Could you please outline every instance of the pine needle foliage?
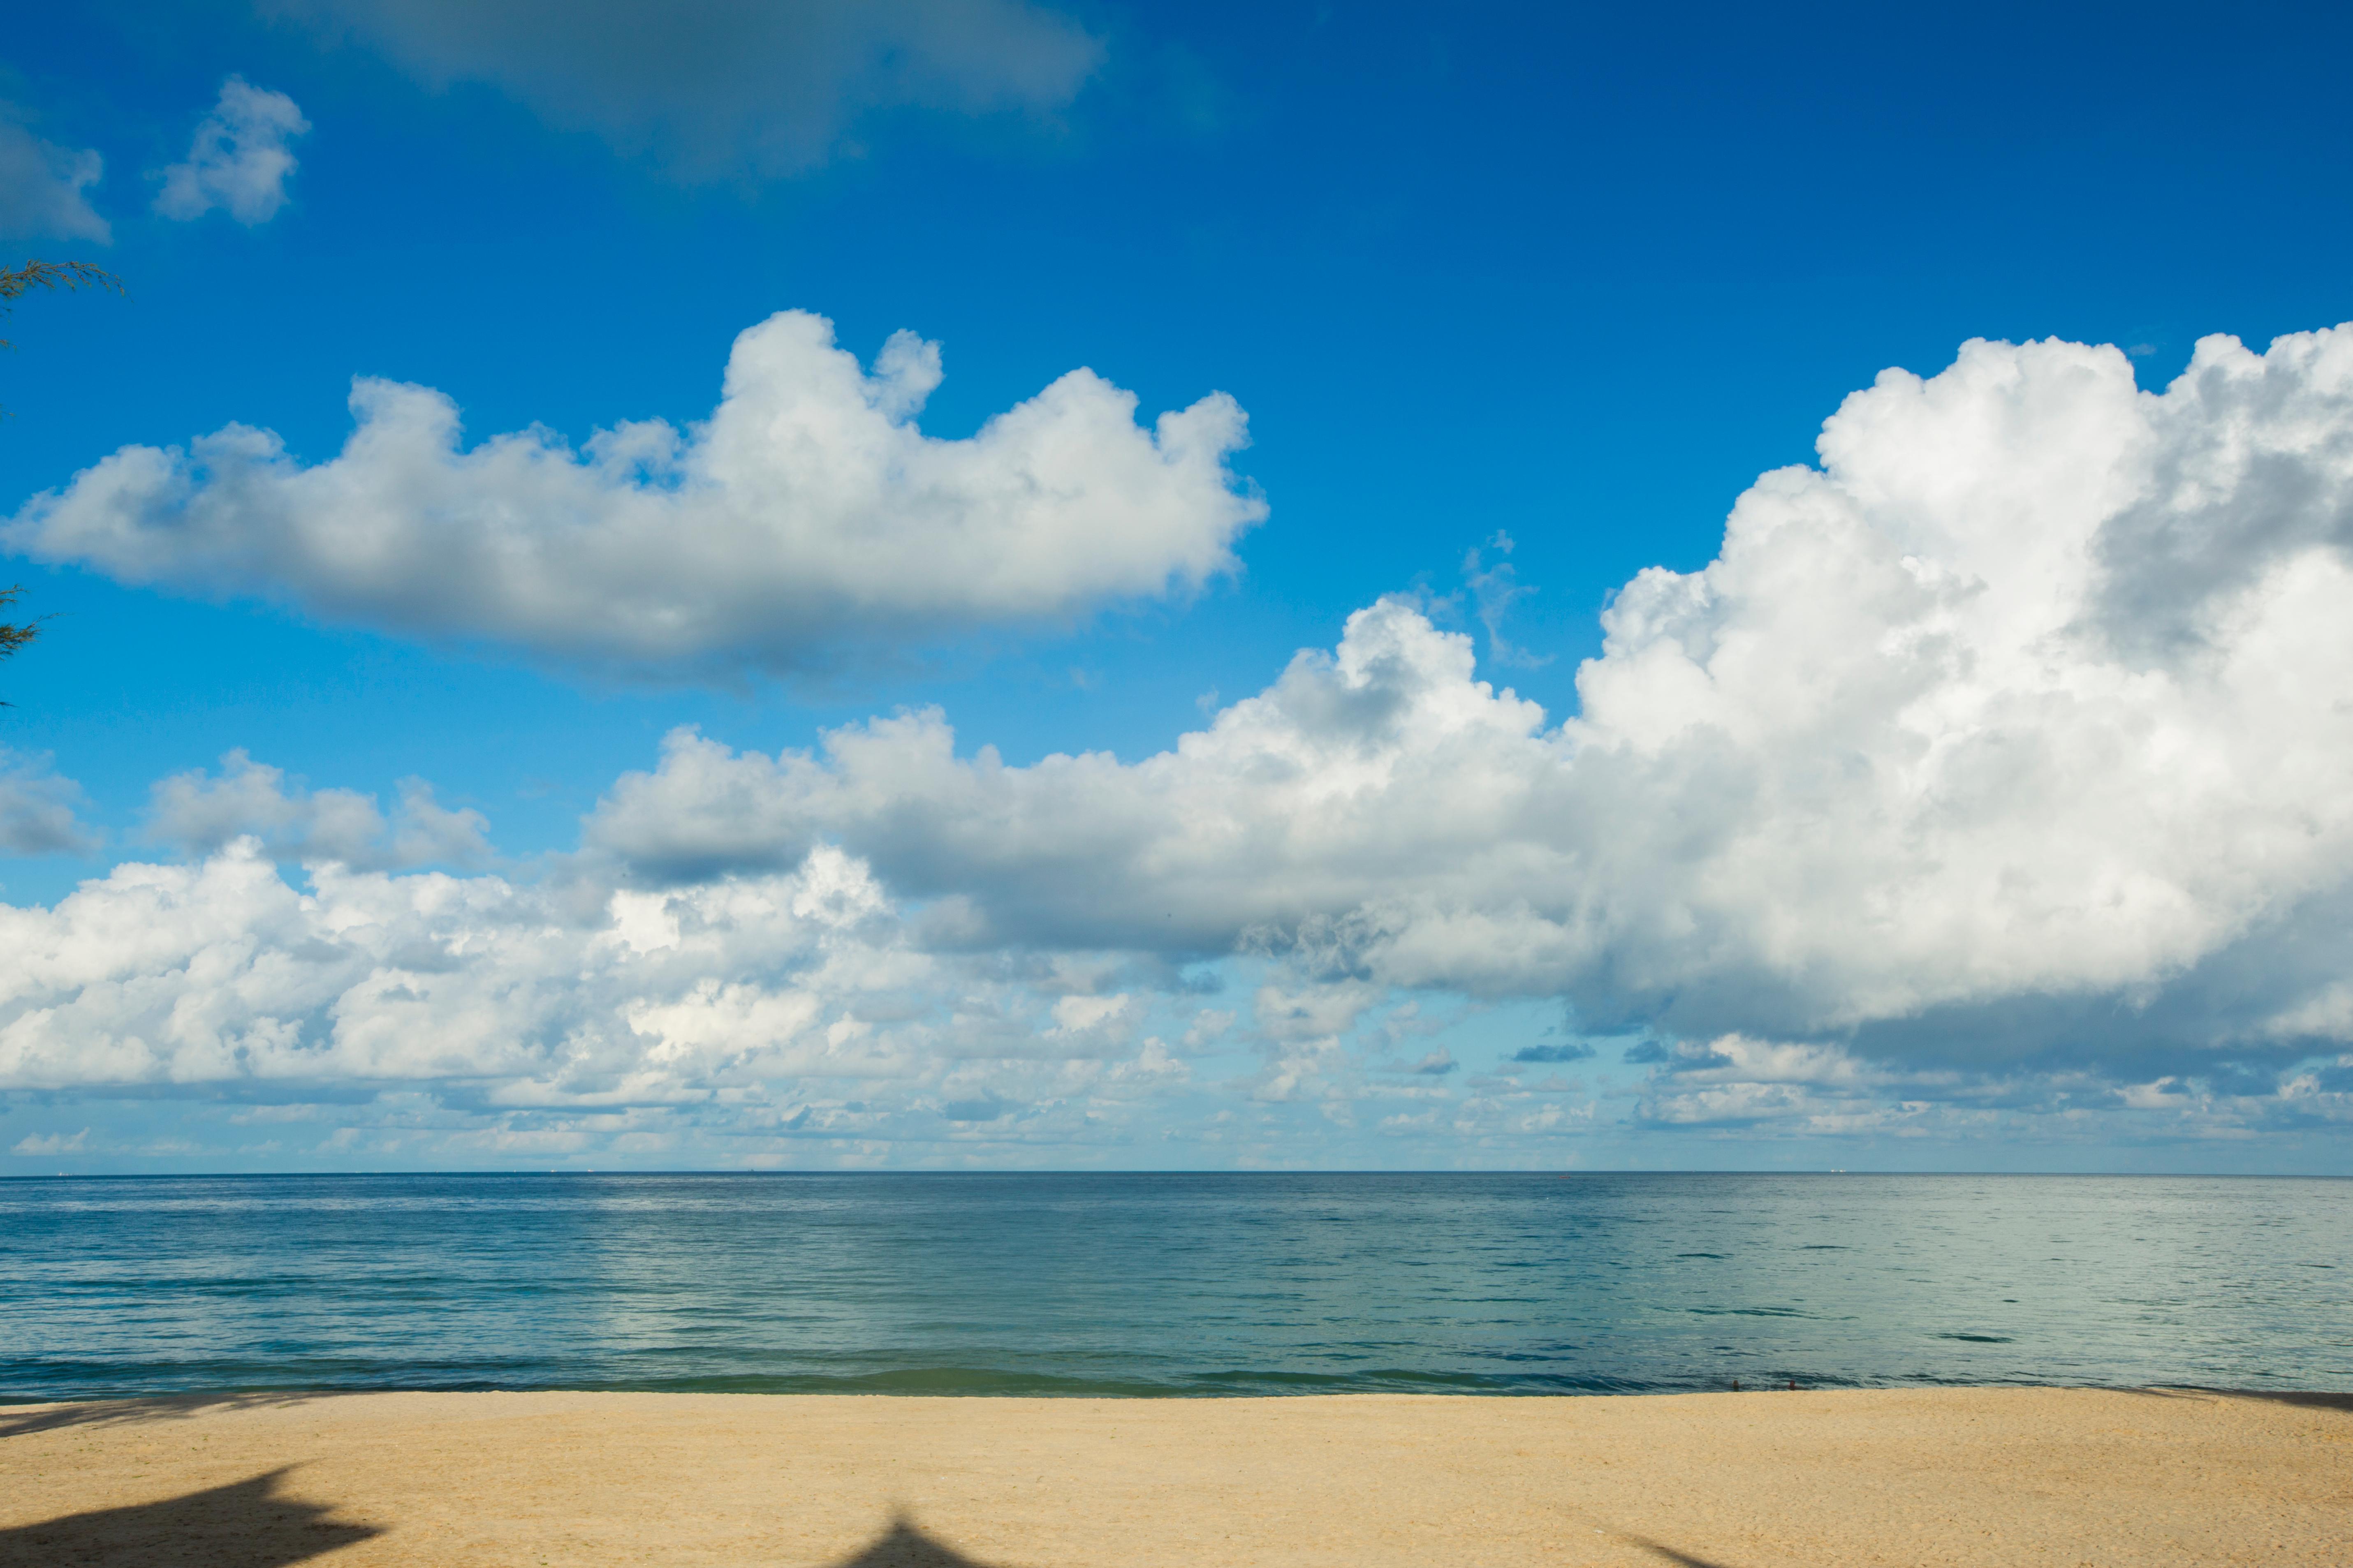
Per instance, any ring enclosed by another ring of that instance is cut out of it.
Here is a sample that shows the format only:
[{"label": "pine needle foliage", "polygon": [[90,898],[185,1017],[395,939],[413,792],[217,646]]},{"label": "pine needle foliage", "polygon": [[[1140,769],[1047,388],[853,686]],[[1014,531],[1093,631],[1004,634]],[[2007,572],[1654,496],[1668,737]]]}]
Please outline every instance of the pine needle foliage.
[{"label": "pine needle foliage", "polygon": [[[120,279],[111,273],[90,263],[79,261],[51,262],[33,258],[21,268],[0,269],[0,315],[13,310],[13,301],[36,289],[69,290],[89,287],[125,293]],[[15,346],[5,339],[0,339],[0,349]]]},{"label": "pine needle foliage", "polygon": [[[0,268],[0,316],[11,311],[14,300],[35,289],[75,289],[89,287],[125,293],[118,277],[94,264],[79,261],[50,262],[34,258],[20,268]],[[36,619],[18,622],[0,620],[0,659],[10,658],[38,637],[39,622]],[[0,591],[0,611],[19,600],[24,591],[20,585]],[[13,343],[0,338],[0,348],[13,348]]]},{"label": "pine needle foliage", "polygon": [[[0,623],[0,659],[11,656],[37,636],[37,623],[29,622],[21,624]],[[0,609],[4,609],[23,595],[24,589],[19,585],[0,591]]]},{"label": "pine needle foliage", "polygon": [[[37,619],[16,623],[0,622],[0,659],[5,659],[37,638],[39,631],[39,623]],[[24,590],[20,585],[0,591],[0,611],[4,611],[23,595]],[[0,709],[13,705],[0,700]]]}]

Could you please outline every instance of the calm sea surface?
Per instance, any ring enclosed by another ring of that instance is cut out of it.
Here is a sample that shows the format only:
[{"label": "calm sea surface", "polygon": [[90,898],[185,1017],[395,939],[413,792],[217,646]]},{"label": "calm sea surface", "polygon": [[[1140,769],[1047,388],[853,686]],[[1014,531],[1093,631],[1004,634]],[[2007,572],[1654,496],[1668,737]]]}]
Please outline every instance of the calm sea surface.
[{"label": "calm sea surface", "polygon": [[2246,1179],[1688,1175],[937,1175],[271,1177],[0,1181],[0,1397],[14,1399],[299,1386],[1177,1394],[1394,1390],[1514,1393],[1694,1389],[1796,1379],[1806,1385],[2014,1382],[2353,1389],[2353,1181]]}]

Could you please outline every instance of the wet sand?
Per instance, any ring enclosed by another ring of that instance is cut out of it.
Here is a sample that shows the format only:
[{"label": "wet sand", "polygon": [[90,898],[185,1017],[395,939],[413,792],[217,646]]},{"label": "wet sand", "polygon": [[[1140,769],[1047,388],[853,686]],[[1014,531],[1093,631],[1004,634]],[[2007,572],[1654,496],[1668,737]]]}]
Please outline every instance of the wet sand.
[{"label": "wet sand", "polygon": [[793,1568],[1132,1568],[1256,1564],[1438,1568],[1676,1563],[1704,1568],[1863,1564],[2344,1564],[2353,1558],[2353,1398],[2041,1389],[1976,1389],[1560,1398],[1365,1396],[1146,1401],[557,1394],[386,1394],[0,1407],[0,1565],[276,1568],[280,1565],[789,1565]]}]

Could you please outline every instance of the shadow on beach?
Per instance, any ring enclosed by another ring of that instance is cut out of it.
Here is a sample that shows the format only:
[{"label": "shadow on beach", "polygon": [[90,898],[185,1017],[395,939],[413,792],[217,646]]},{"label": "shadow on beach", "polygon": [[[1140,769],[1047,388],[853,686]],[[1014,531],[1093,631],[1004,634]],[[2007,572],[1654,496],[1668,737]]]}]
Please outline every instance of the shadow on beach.
[{"label": "shadow on beach", "polygon": [[958,1552],[929,1536],[902,1515],[881,1535],[855,1555],[843,1560],[836,1568],[991,1568]]},{"label": "shadow on beach", "polygon": [[2353,1393],[2306,1391],[2270,1391],[2236,1389],[2212,1391],[2221,1396],[2353,1413]]},{"label": "shadow on beach", "polygon": [[[331,1519],[335,1507],[284,1496],[280,1489],[290,1466],[228,1484],[156,1502],[80,1513],[0,1531],[0,1568],[288,1568],[385,1533],[383,1527]],[[834,1568],[993,1568],[935,1540],[902,1516],[863,1548]]]},{"label": "shadow on beach", "polygon": [[1725,1563],[1688,1554],[1647,1538],[1621,1533],[1620,1539],[1682,1568],[1730,1568]]},{"label": "shadow on beach", "polygon": [[108,1426],[189,1418],[211,1413],[294,1405],[337,1395],[325,1392],[285,1392],[164,1396],[146,1399],[95,1400],[41,1406],[13,1412],[9,1406],[0,1405],[0,1439],[47,1431],[83,1426]]},{"label": "shadow on beach", "polygon": [[[832,1568],[995,1568],[989,1564],[966,1557],[926,1534],[902,1515],[882,1534],[858,1553],[837,1563]],[[1717,1560],[1692,1555],[1655,1541],[1620,1531],[1618,1538],[1680,1568],[1731,1568]]]},{"label": "shadow on beach", "polygon": [[0,1531],[0,1568],[153,1568],[164,1564],[208,1568],[282,1568],[384,1533],[375,1526],[328,1519],[333,1506],[309,1502],[280,1494],[289,1466],[228,1484],[155,1502],[90,1511]]},{"label": "shadow on beach", "polygon": [[2112,1391],[2156,1397],[2210,1401],[2217,1399],[2238,1399],[2353,1413],[2353,1393],[2327,1391],[2308,1391],[2152,1385],[2142,1387],[2120,1387]]},{"label": "shadow on beach", "polygon": [[[225,1484],[153,1502],[90,1510],[0,1530],[0,1568],[289,1568],[384,1535],[391,1526],[335,1518],[339,1505],[288,1495],[287,1479],[298,1467],[287,1465]],[[0,1438],[57,1429],[184,1420],[209,1412],[283,1406],[336,1394],[288,1392],[81,1403],[33,1408],[13,1415],[0,1406]],[[903,1511],[864,1545],[829,1568],[1008,1568],[966,1556],[923,1530]],[[2176,1385],[2115,1389],[2108,1392],[2204,1403],[2236,1399],[2353,1414],[2353,1393],[2199,1388]],[[1620,1542],[1678,1568],[1733,1568],[1732,1564],[1620,1530],[1609,1530]]]}]

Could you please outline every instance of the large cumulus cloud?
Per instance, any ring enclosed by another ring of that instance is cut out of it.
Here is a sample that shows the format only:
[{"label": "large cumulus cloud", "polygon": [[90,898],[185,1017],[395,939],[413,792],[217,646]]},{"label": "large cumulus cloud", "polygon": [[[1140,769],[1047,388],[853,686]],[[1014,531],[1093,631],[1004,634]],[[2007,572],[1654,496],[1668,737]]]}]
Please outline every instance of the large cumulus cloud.
[{"label": "large cumulus cloud", "polygon": [[[2116,1136],[2123,1126],[2211,1138],[2353,1121],[2353,328],[2284,338],[2261,355],[2218,337],[2162,395],[2140,391],[2120,353],[2060,342],[1970,344],[1936,378],[1888,372],[1825,424],[1819,466],[1766,474],[1733,508],[1720,555],[1700,572],[1645,571],[1618,595],[1566,719],[1478,678],[1472,643],[1400,599],[1360,609],[1340,637],[1157,756],[1065,755],[1012,767],[925,711],[841,728],[817,751],[764,756],[681,731],[650,772],[624,775],[537,881],[353,870],[403,862],[403,831],[477,839],[420,795],[397,823],[328,790],[306,795],[246,758],[159,790],[155,823],[212,856],[197,866],[121,868],[52,909],[1,913],[0,1082],[42,1085],[314,1077],[466,1085],[485,1105],[724,1106],[747,1127],[829,1127],[880,1152],[923,1129],[1042,1129],[1093,1139],[1132,1110],[1212,1141],[1256,1125],[1258,1158],[1311,1157],[1324,1127],[1411,1142],[1422,1158],[1525,1159],[1534,1144],[1635,1125],[1675,1135]],[[240,826],[317,857],[307,892],[280,879]],[[1483,1039],[1466,1019],[1554,1017],[1555,1044]]]},{"label": "large cumulus cloud", "polygon": [[2353,866],[2353,329],[2284,338],[2263,355],[2215,337],[2162,395],[2140,392],[2120,352],[2061,342],[1973,343],[1933,380],[1890,371],[1825,424],[1820,467],[1768,473],[1733,509],[1720,557],[1697,574],[1647,570],[1609,608],[1605,653],[1579,671],[1580,713],[1563,723],[1474,678],[1472,646],[1397,601],[1357,613],[1335,653],[1303,655],[1275,685],[1155,758],[1055,757],[1024,769],[956,752],[939,715],[878,721],[831,734],[822,754],[742,755],[691,734],[674,735],[659,771],[621,780],[590,826],[590,842],[659,880],[791,861],[816,841],[866,856],[890,884],[938,900],[941,935],[983,944],[1111,942],[1198,954],[1255,942],[1378,984],[1568,996],[1593,1026],[1854,1040],[1894,1055],[2168,1049],[2295,1054],[2344,1037],[2342,910]]},{"label": "large cumulus cloud", "polygon": [[829,321],[786,311],[738,337],[714,415],[683,432],[659,419],[601,430],[577,453],[540,427],[463,447],[452,400],[428,388],[362,379],[351,396],[358,426],[338,458],[305,466],[272,433],[233,424],[181,449],[128,446],[23,508],[0,531],[0,542],[41,561],[84,563],[126,583],[280,597],[330,619],[512,646],[540,656],[670,673],[821,665],[884,641],[920,641],[975,625],[1070,617],[1117,598],[1155,595],[1230,568],[1232,540],[1265,514],[1262,501],[1238,491],[1224,461],[1246,438],[1242,409],[1220,394],[1139,427],[1134,397],[1085,369],[1072,372],[960,441],[924,437],[913,418],[943,374],[937,345],[896,333],[869,372],[834,343]]}]

